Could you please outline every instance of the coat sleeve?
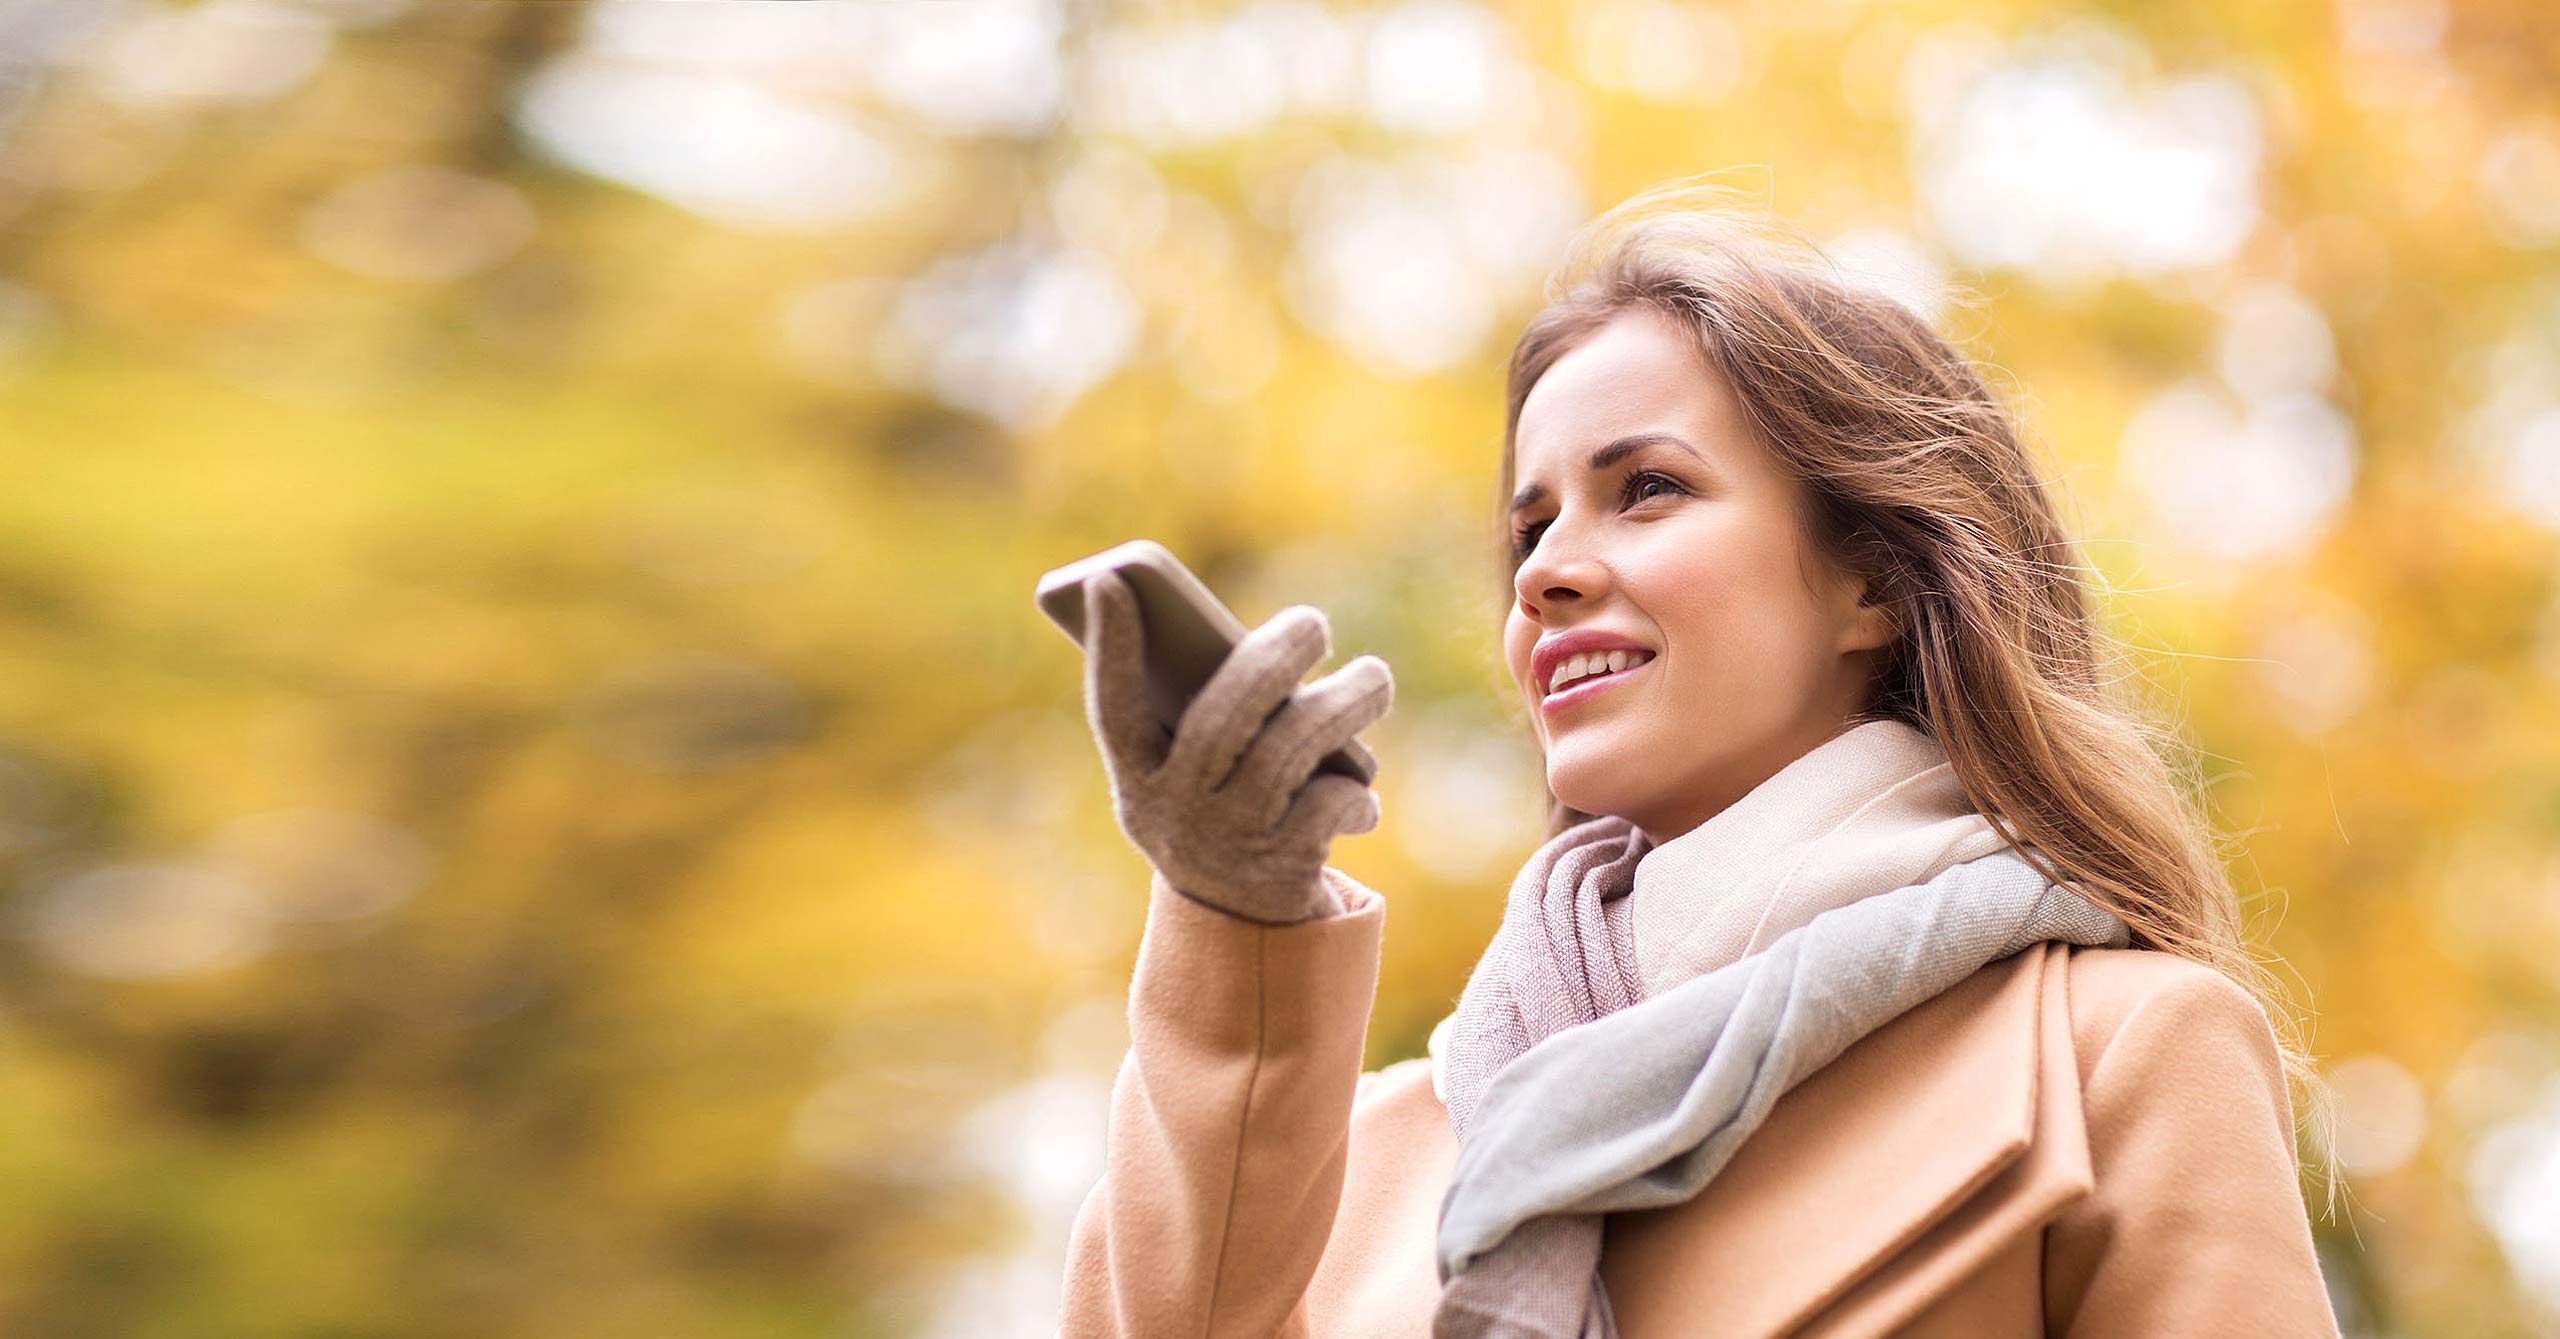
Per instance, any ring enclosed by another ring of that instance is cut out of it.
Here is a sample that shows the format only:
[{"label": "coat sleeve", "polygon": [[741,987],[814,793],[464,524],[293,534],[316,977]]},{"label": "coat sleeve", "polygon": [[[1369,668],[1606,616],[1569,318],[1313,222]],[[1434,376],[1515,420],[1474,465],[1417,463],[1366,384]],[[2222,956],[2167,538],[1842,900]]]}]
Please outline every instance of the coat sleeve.
[{"label": "coat sleeve", "polygon": [[1196,902],[1155,875],[1129,998],[1131,1041],[1112,1089],[1104,1176],[1083,1201],[1070,1233],[1061,1338],[1210,1339],[1308,1335],[1305,1293],[1332,1232],[1347,1162],[1349,1122],[1378,975],[1385,899],[1329,865],[1324,871],[1343,913],[1289,925],[1262,925]]},{"label": "coat sleeve", "polygon": [[2095,1188],[2048,1226],[2045,1242],[2046,1330],[2061,1339],[2116,1339],[2179,1334],[2247,1334],[2275,1339],[2333,1339],[2339,1332],[2314,1249],[2296,1158],[2290,1101],[2274,1034],[2256,1001],[2229,979],[2207,968],[2175,975],[2133,1007],[2086,1076],[2083,1097]]}]

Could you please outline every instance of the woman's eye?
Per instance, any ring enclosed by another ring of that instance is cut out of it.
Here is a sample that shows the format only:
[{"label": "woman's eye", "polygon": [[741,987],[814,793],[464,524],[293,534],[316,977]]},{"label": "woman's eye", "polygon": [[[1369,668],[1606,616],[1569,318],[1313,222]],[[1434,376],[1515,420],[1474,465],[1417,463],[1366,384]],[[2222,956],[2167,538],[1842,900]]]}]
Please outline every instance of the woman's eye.
[{"label": "woman's eye", "polygon": [[1677,480],[1661,473],[1649,471],[1641,471],[1630,477],[1624,493],[1629,500],[1638,500],[1638,495],[1643,486],[1648,483],[1661,483],[1674,492],[1685,491]]},{"label": "woman's eye", "polygon": [[[1664,485],[1673,493],[1686,492],[1681,484],[1669,476],[1653,471],[1639,471],[1628,477],[1621,489],[1621,504],[1643,500],[1655,494],[1641,493],[1646,484],[1657,483]],[[1523,561],[1548,523],[1539,522],[1515,531],[1513,555],[1516,561]]]}]

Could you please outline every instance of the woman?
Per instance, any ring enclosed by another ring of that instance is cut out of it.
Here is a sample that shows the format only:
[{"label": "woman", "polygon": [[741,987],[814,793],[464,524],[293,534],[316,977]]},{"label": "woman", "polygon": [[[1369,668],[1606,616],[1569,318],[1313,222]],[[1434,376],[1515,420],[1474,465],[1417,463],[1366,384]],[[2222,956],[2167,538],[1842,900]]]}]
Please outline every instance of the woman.
[{"label": "woman", "polygon": [[2156,729],[2108,698],[2083,576],[2014,424],[1967,360],[1897,302],[1841,284],[1705,188],[1673,182],[1597,220],[1512,354],[1499,492],[1506,515],[1504,654],[1545,761],[1552,821],[1456,1011],[1433,1032],[1429,1056],[1359,1072],[1388,899],[1325,863],[1333,835],[1376,826],[1374,794],[1313,764],[1387,711],[1392,679],[1373,655],[1297,687],[1330,647],[1322,614],[1298,605],[1252,631],[1168,739],[1144,721],[1135,604],[1116,580],[1088,588],[1088,707],[1124,827],[1156,871],[1131,997],[1132,1045],[1114,1087],[1107,1170],[1073,1226],[1064,1336],[2335,1335],[2298,1182],[2289,1077],[2324,1097],[2239,929],[2237,903],[2197,815],[2155,754]]}]

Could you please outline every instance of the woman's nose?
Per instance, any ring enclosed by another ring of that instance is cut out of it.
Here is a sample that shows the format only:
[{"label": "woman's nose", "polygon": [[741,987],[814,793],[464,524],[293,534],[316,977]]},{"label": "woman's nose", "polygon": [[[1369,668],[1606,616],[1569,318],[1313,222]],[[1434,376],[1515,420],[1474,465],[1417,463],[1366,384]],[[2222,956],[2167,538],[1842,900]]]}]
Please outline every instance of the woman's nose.
[{"label": "woman's nose", "polygon": [[1525,612],[1540,613],[1549,606],[1593,595],[1602,577],[1602,569],[1594,559],[1568,539],[1559,539],[1551,525],[1515,574],[1515,590]]}]

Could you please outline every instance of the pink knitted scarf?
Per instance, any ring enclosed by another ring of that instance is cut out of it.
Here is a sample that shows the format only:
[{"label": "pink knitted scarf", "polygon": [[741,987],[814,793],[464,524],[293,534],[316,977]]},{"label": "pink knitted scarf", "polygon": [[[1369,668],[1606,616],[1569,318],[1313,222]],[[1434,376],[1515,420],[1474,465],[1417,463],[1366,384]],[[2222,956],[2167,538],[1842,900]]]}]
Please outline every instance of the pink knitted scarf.
[{"label": "pink knitted scarf", "polygon": [[[1545,1037],[1634,1004],[1642,998],[1632,921],[1634,870],[1653,843],[1626,819],[1603,817],[1571,828],[1540,847],[1516,878],[1505,917],[1466,987],[1450,1025],[1444,1096],[1454,1132],[1463,1141],[1483,1090],[1504,1067]],[[1615,1339],[1615,1324],[1596,1272],[1602,1246],[1601,1220],[1589,1215],[1554,1215],[1523,1224],[1494,1251],[1446,1283],[1435,1319],[1435,1339],[1485,1339],[1514,1334],[1582,1335],[1586,1339]]]}]

